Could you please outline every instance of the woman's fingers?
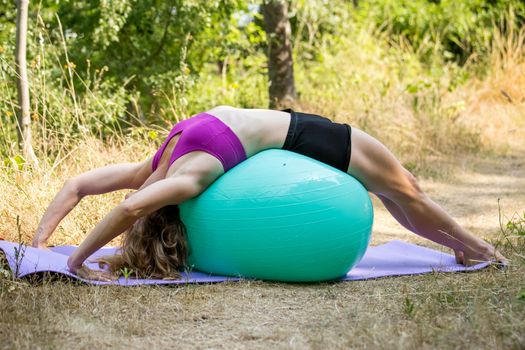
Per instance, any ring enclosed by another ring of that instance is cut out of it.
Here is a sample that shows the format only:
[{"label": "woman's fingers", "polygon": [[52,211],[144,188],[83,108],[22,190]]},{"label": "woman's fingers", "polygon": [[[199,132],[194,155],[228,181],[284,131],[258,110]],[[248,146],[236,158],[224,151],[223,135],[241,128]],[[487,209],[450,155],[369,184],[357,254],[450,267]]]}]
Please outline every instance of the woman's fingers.
[{"label": "woman's fingers", "polygon": [[108,274],[102,273],[98,274],[96,274],[92,279],[105,282],[111,282],[117,279],[115,278],[117,277]]},{"label": "woman's fingers", "polygon": [[89,279],[101,281],[105,282],[109,282],[113,281],[117,279],[116,276],[113,275],[105,271],[99,270],[91,270],[90,278]]},{"label": "woman's fingers", "polygon": [[49,249],[46,243],[44,242],[34,242],[33,240],[32,247],[34,247],[35,248],[49,250]]},{"label": "woman's fingers", "polygon": [[454,250],[456,261],[457,264],[464,264],[464,253],[462,251]]},{"label": "woman's fingers", "polygon": [[495,259],[496,267],[500,269],[505,269],[507,268],[509,264],[509,260],[503,256],[500,252],[496,250],[495,253]]},{"label": "woman's fingers", "polygon": [[476,254],[476,256],[473,256],[466,254],[462,251],[455,250],[454,253],[455,253],[456,263],[465,265],[466,266],[470,266],[478,264],[484,262],[488,262],[493,265],[499,268],[505,268],[508,266],[509,262],[500,252],[494,249],[491,256],[483,256],[483,258],[481,254]]},{"label": "woman's fingers", "polygon": [[93,270],[84,265],[80,268],[76,270],[76,275],[81,278],[84,279],[90,280],[94,280],[106,282],[110,282],[116,280],[117,278],[116,276],[107,271],[99,270]]},{"label": "woman's fingers", "polygon": [[45,242],[41,242],[39,238],[35,237],[32,242],[32,247],[39,248],[43,245],[45,245]]},{"label": "woman's fingers", "polygon": [[117,280],[117,276],[116,276],[113,274],[106,271],[99,271],[100,273],[100,278],[104,279],[104,281],[109,282]]}]

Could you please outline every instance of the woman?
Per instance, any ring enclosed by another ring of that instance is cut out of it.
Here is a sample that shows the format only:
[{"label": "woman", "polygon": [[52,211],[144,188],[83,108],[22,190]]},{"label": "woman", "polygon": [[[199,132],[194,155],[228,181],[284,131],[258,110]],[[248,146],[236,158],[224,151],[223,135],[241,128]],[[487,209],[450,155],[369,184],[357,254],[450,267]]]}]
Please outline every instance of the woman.
[{"label": "woman", "polygon": [[[81,278],[107,280],[114,278],[114,273],[125,266],[138,274],[159,277],[174,277],[184,265],[187,254],[184,227],[179,215],[177,205],[201,193],[222,174],[247,158],[265,149],[280,148],[304,154],[333,166],[355,177],[371,192],[378,196],[388,210],[400,224],[412,232],[453,249],[458,262],[469,265],[482,261],[494,261],[505,264],[506,260],[494,247],[461,227],[447,213],[424,194],[413,175],[407,171],[386,147],[368,134],[344,124],[334,123],[323,117],[291,111],[279,111],[255,109],[250,110],[221,106],[176,124],[155,156],[140,163],[113,165],[93,170],[67,181],[45,212],[33,241],[34,247],[45,247],[46,242],[60,221],[86,195],[100,194],[122,189],[137,189],[107,215],[92,231],[68,260],[68,268]],[[95,251],[126,230],[121,256],[102,258],[102,263],[108,265],[110,272],[91,270],[82,263]]]}]

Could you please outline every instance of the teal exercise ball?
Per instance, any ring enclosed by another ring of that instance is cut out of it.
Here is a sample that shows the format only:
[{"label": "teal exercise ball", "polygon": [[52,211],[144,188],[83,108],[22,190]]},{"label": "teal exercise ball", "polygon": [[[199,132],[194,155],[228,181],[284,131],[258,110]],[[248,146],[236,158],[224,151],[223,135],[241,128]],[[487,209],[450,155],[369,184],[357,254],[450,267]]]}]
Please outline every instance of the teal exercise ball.
[{"label": "teal exercise ball", "polygon": [[345,275],[362,257],[369,243],[373,220],[373,208],[367,190],[353,177],[332,167],[300,154],[282,150],[267,150],[257,154],[236,166],[219,178],[199,196],[180,205],[181,217],[186,226],[189,250],[188,265],[194,269],[214,274],[269,280],[295,282],[311,282],[337,279]]}]

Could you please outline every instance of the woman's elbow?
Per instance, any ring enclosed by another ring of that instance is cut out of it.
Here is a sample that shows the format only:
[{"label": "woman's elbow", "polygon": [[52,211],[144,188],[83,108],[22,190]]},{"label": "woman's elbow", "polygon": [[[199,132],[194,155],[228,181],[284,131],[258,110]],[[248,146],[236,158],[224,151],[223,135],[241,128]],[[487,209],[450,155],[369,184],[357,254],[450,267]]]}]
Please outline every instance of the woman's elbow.
[{"label": "woman's elbow", "polygon": [[127,218],[132,219],[138,219],[148,213],[146,213],[144,208],[135,201],[127,199],[118,205],[117,209],[120,213],[119,214]]},{"label": "woman's elbow", "polygon": [[71,178],[65,181],[63,186],[62,191],[66,192],[68,196],[71,196],[76,198],[79,200],[85,196],[82,192],[78,181],[77,178]]}]

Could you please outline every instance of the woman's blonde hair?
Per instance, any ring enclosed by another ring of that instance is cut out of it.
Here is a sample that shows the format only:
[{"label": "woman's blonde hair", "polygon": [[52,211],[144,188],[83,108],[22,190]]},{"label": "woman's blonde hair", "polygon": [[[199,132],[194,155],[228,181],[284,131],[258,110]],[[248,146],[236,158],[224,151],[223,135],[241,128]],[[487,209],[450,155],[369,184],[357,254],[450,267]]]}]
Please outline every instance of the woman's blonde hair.
[{"label": "woman's blonde hair", "polygon": [[119,274],[125,268],[129,269],[133,275],[140,277],[163,278],[180,278],[180,270],[185,267],[187,255],[186,228],[181,220],[178,206],[172,205],[162,208],[138,220],[124,235],[119,255],[101,257],[97,260],[101,267],[107,267],[113,274]]}]

